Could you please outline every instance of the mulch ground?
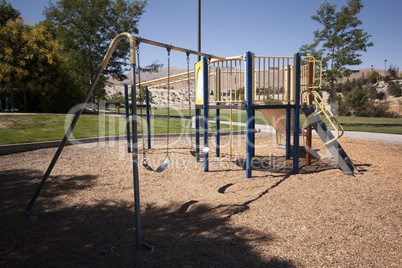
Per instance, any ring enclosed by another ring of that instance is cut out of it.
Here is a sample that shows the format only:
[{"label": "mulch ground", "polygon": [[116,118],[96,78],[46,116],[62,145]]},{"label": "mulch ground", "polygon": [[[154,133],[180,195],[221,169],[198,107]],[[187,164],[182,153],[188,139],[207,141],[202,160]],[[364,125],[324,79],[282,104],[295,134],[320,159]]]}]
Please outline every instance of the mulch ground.
[{"label": "mulch ground", "polygon": [[[314,160],[311,166],[306,166],[303,157],[300,162],[300,174],[292,174],[292,160],[286,160],[283,151],[275,151],[275,139],[265,133],[258,133],[256,155],[252,179],[246,179],[243,167],[245,151],[244,136],[235,136],[232,157],[230,157],[227,137],[223,138],[222,158],[210,157],[209,172],[203,173],[203,162],[197,163],[189,152],[189,142],[171,139],[170,164],[163,173],[150,172],[139,166],[141,201],[142,241],[153,247],[152,253],[145,247],[140,251],[136,251],[133,181],[131,155],[126,152],[126,145],[111,142],[70,146],[65,148],[30,214],[24,212],[56,150],[46,149],[4,156],[0,156],[0,266],[7,267],[267,267],[402,267],[402,261],[402,190],[401,173],[402,145],[363,141],[342,138],[340,142],[360,172],[352,176],[344,175],[321,147],[320,151],[325,161]],[[163,160],[166,140],[153,140],[154,149],[147,151],[148,162],[155,167]],[[313,140],[317,147],[321,146],[318,140]],[[142,160],[142,144],[140,150],[140,164]],[[211,148],[211,156],[216,148]]]}]

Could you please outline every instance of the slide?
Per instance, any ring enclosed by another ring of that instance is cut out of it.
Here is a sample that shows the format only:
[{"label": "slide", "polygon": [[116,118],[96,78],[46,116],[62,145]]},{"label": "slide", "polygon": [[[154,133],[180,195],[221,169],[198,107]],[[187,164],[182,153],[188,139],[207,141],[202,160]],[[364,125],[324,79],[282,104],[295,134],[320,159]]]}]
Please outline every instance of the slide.
[{"label": "slide", "polygon": [[316,109],[311,105],[303,105],[302,110],[315,130],[325,144],[331,154],[341,169],[345,174],[352,175],[355,170],[357,171],[357,169],[349,157],[339,143],[338,140],[334,139],[334,136],[328,128],[318,113],[314,113]]},{"label": "slide", "polygon": [[[272,126],[283,141],[283,144],[279,144],[278,140],[278,145],[277,149],[285,149],[284,145],[286,142],[286,109],[261,109],[261,111],[268,121]],[[316,159],[320,159],[320,157],[318,153],[314,150],[310,150],[310,154]],[[293,111],[291,114],[291,140],[293,136],[293,124],[294,126]],[[300,150],[302,151],[306,151],[306,148],[304,146],[300,146]],[[300,134],[304,130],[300,127]]]},{"label": "slide", "polygon": [[[271,125],[281,137],[285,144],[286,136],[286,109],[261,109],[261,111]],[[293,115],[291,112],[291,135],[293,135]]]}]

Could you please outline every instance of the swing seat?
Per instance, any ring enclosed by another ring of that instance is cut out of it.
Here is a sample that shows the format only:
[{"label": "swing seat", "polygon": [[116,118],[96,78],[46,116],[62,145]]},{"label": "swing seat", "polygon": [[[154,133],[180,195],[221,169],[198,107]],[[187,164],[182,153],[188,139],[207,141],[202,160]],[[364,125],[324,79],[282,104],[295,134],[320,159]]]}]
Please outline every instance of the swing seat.
[{"label": "swing seat", "polygon": [[170,161],[168,157],[166,157],[158,168],[155,169],[155,170],[145,162],[143,164],[143,168],[144,166],[147,170],[159,173],[164,171],[168,165],[169,165]]},{"label": "swing seat", "polygon": [[202,151],[198,153],[193,150],[190,151],[193,156],[196,157],[202,158],[206,157],[209,152],[210,148],[209,150],[209,147],[204,147]]}]

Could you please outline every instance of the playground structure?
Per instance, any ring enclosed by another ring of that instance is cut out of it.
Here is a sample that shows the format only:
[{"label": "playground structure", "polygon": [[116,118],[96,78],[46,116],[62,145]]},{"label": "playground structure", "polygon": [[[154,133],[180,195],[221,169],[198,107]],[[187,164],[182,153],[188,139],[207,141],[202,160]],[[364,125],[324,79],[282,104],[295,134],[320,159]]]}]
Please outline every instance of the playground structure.
[{"label": "playground structure", "polygon": [[[0,111],[3,112],[7,112],[9,111],[14,112],[14,101],[11,97],[7,97],[5,100],[5,108],[3,111],[2,102],[0,99]],[[9,110],[8,104],[9,100],[11,103],[11,110]]]},{"label": "playground structure", "polygon": [[[245,110],[247,114],[246,123],[247,128],[246,169],[246,178],[252,178],[252,159],[255,155],[255,111],[259,109],[276,131],[278,136],[286,142],[286,159],[290,159],[291,141],[292,135],[294,152],[293,163],[293,173],[297,174],[299,170],[299,134],[303,130],[299,123],[299,111],[303,103],[303,110],[309,121],[306,136],[306,146],[302,148],[307,151],[306,158],[306,164],[310,166],[312,157],[320,158],[319,154],[312,149],[311,138],[311,126],[320,125],[324,130],[314,127],[320,137],[345,174],[352,174],[356,169],[337,141],[343,135],[343,129],[314,88],[320,88],[322,69],[319,67],[319,76],[316,80],[316,64],[321,67],[320,62],[311,57],[301,57],[297,54],[292,57],[276,57],[256,56],[249,51],[244,55],[221,59],[209,59],[205,57],[195,65],[195,71],[190,71],[167,78],[162,78],[140,83],[136,87],[143,86],[148,90],[154,88],[166,87],[170,84],[186,82],[190,74],[194,76],[195,82],[195,157],[204,159],[204,171],[208,172],[208,114],[210,109],[215,109],[216,131],[216,157],[220,157],[220,109]],[[200,152],[200,110],[203,110],[203,151]],[[150,144],[149,113],[149,103],[146,101],[148,126],[148,145]],[[334,135],[329,131],[323,120],[328,122],[336,134]],[[301,65],[301,59],[308,60],[305,65]],[[320,118],[321,113],[325,119]]]},{"label": "playground structure", "polygon": [[[208,171],[209,156],[208,135],[208,115],[210,109],[216,109],[216,155],[220,156],[219,147],[220,135],[219,130],[221,109],[241,109],[246,111],[246,178],[252,178],[252,159],[255,154],[255,113],[257,109],[261,110],[267,118],[278,129],[282,125],[281,135],[285,135],[286,145],[286,158],[290,159],[291,136],[293,135],[293,173],[299,173],[299,135],[300,131],[299,120],[301,104],[306,103],[303,108],[309,121],[317,131],[337,161],[341,158],[345,163],[340,165],[345,174],[353,174],[354,166],[337,141],[341,134],[331,137],[319,114],[323,113],[333,123],[333,116],[327,116],[326,108],[320,102],[315,109],[309,99],[312,94],[314,77],[312,72],[307,72],[308,66],[301,66],[302,58],[298,52],[292,57],[275,57],[255,56],[252,52],[248,52],[244,55],[231,58],[225,58],[168,45],[134,36],[128,33],[122,33],[113,40],[105,56],[97,73],[82,102],[81,108],[76,111],[73,119],[62,141],[27,208],[26,213],[30,212],[34,204],[59,157],[96,85],[116,46],[123,39],[128,39],[130,43],[130,60],[131,96],[132,100],[131,113],[131,140],[128,147],[132,154],[136,227],[136,237],[137,251],[143,246],[141,239],[141,221],[138,164],[137,109],[136,99],[137,93],[137,87],[144,86],[148,88],[166,86],[169,92],[170,85],[195,79],[196,88],[195,123],[195,159],[203,158],[204,166],[204,171]],[[139,63],[136,59],[136,50],[141,42],[167,49],[169,60],[171,50],[182,51],[188,55],[193,54],[203,57],[201,61],[195,65],[195,71],[173,76],[168,72],[167,78],[144,82],[136,81],[136,73]],[[167,125],[167,150],[165,160],[155,169],[143,162],[143,166],[149,171],[161,172],[169,165],[169,119]],[[199,119],[201,108],[203,112],[203,150],[200,152],[200,142]],[[314,58],[310,64],[315,64]],[[129,91],[126,86],[126,96]],[[319,98],[314,95],[315,100]],[[129,125],[127,120],[127,129]]]}]

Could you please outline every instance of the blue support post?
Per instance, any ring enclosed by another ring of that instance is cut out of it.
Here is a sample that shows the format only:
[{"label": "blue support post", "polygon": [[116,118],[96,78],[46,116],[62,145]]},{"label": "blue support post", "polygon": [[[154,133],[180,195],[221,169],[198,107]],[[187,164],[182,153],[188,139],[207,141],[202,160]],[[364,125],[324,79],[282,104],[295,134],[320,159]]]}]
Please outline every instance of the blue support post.
[{"label": "blue support post", "polygon": [[[220,109],[216,109],[216,141],[216,157],[219,157],[220,155]],[[216,104],[219,105],[219,104],[220,103]]]},{"label": "blue support post", "polygon": [[253,135],[252,135],[254,131],[252,122],[253,118],[252,103],[252,80],[253,76],[252,69],[252,60],[253,56],[251,52],[246,52],[246,67],[245,65],[246,72],[246,111],[246,178],[252,178],[252,164],[253,146],[254,148],[253,139]]},{"label": "blue support post", "polygon": [[300,53],[297,53],[295,57],[296,57],[295,64],[295,71],[296,75],[295,80],[296,84],[295,93],[295,99],[294,120],[294,136],[293,157],[293,173],[298,175],[299,171],[299,132],[300,126],[299,128],[300,116],[300,78],[301,62],[301,58]]},{"label": "blue support post", "polygon": [[126,127],[127,143],[128,153],[131,153],[131,145],[130,130],[130,126],[129,109],[128,91],[128,85],[126,84],[124,84],[125,94],[125,107],[126,123]]},{"label": "blue support post", "polygon": [[[290,150],[291,128],[291,110],[292,109],[288,108],[286,110],[286,159],[290,159]],[[289,105],[289,102],[288,103]]]},{"label": "blue support post", "polygon": [[[286,159],[290,159],[290,147],[291,141],[290,143],[291,135],[291,110],[292,109],[288,108],[286,110]],[[288,78],[287,76],[288,82],[288,105],[290,104],[289,100],[291,99],[290,92],[291,94],[291,67],[292,66],[288,65]]]},{"label": "blue support post", "polygon": [[[204,148],[209,146],[208,145],[208,96],[209,98],[208,91],[208,74],[209,76],[208,69],[208,61],[206,57],[204,57],[203,60],[203,136]],[[209,154],[205,154],[207,155],[204,158],[204,172],[208,172],[209,168]]]},{"label": "blue support post", "polygon": [[254,157],[255,155],[255,135],[256,131],[255,124],[255,111],[256,110],[252,109],[252,122],[251,120],[252,127],[251,125],[252,129],[252,144],[253,144],[251,152],[251,157]]},{"label": "blue support post", "polygon": [[151,149],[151,133],[150,116],[150,110],[149,93],[147,85],[145,88],[146,106],[146,112],[147,130],[147,135],[148,145],[148,149]]},{"label": "blue support post", "polygon": [[[196,107],[195,112],[195,127],[194,125],[195,131],[195,150],[197,156],[200,152],[200,136],[199,129],[200,125],[199,123],[200,109],[197,109]],[[198,157],[196,157],[196,162],[200,162],[200,158]]]}]

